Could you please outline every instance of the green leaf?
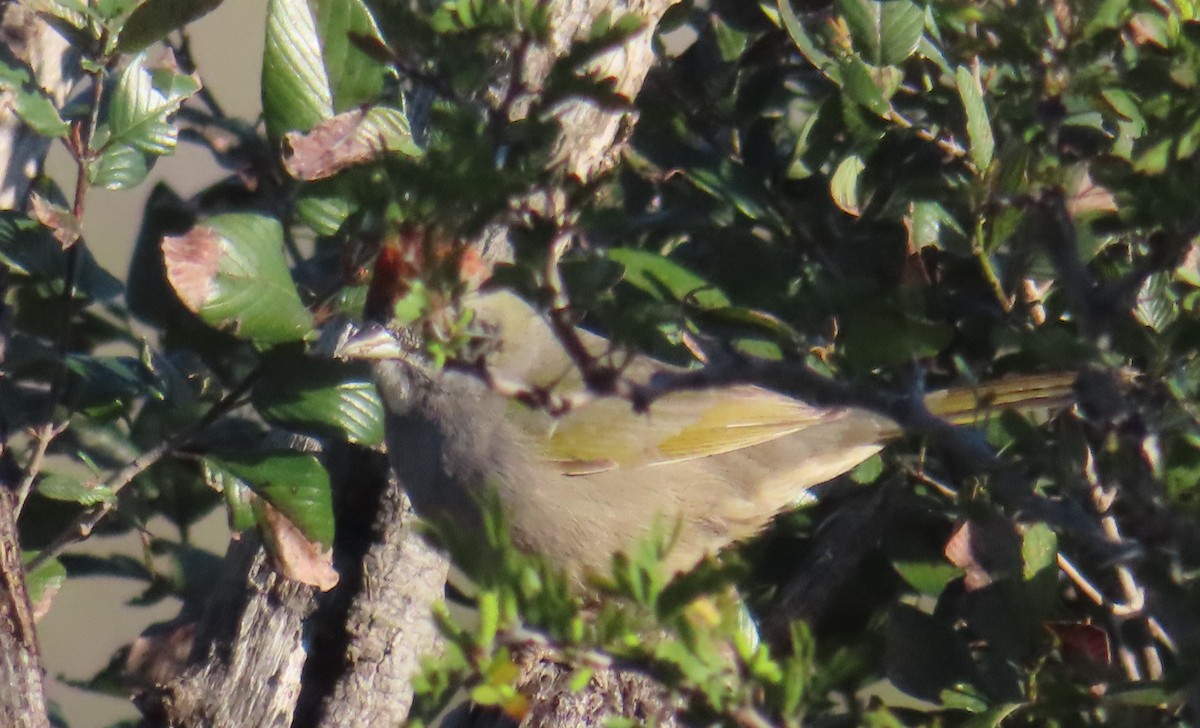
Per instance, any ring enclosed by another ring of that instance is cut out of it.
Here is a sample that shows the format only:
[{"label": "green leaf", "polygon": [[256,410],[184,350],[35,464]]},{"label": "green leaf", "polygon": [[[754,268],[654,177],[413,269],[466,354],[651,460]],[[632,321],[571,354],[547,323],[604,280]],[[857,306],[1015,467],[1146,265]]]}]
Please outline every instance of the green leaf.
[{"label": "green leaf", "polygon": [[218,481],[231,477],[264,499],[285,516],[308,538],[328,547],[332,545],[334,526],[329,475],[313,455],[294,452],[279,453],[231,454],[203,458],[207,479]]},{"label": "green leaf", "polygon": [[333,94],[322,54],[317,19],[308,0],[270,0],[267,12],[267,24],[262,73],[262,103],[268,134],[277,139],[290,130],[306,131],[322,120],[334,114]]},{"label": "green leaf", "polygon": [[110,487],[97,483],[84,481],[73,477],[56,474],[47,474],[38,480],[36,487],[38,494],[48,499],[78,503],[87,506],[103,503],[115,503],[115,494]]},{"label": "green leaf", "polygon": [[916,5],[908,0],[838,0],[837,5],[847,23],[855,48],[874,66],[895,65],[907,59],[916,49],[922,35],[924,24],[924,12]]},{"label": "green leaf", "polygon": [[898,560],[893,562],[893,567],[907,583],[920,593],[936,597],[940,595],[950,581],[962,575],[961,569],[943,560],[935,561],[925,561],[921,560],[905,561]]},{"label": "green leaf", "polygon": [[1019,703],[1002,703],[1002,704],[994,706],[972,716],[962,724],[963,728],[999,728],[1007,718],[1023,705]]},{"label": "green leaf", "polygon": [[125,189],[142,181],[155,158],[173,152],[178,136],[178,128],[170,119],[182,103],[202,87],[197,76],[179,73],[175,66],[155,68],[147,67],[145,54],[139,54],[132,59],[120,75],[109,100],[106,122],[98,130],[95,138],[100,154],[88,167],[89,180],[95,185],[114,190]]},{"label": "green leaf", "polygon": [[130,53],[138,52],[172,32],[202,17],[218,7],[224,0],[147,0],[133,11],[122,28],[118,40],[118,48],[121,52]]},{"label": "green leaf", "polygon": [[777,0],[776,6],[783,25],[797,48],[811,64],[835,83],[840,85],[842,73],[836,60],[821,50],[813,36],[809,34],[804,24],[798,17],[789,0]]},{"label": "green leaf", "polygon": [[149,175],[149,166],[145,155],[132,147],[121,145],[112,145],[106,149],[88,165],[89,181],[95,186],[114,191],[128,189],[141,183]]},{"label": "green leaf", "polygon": [[365,103],[376,101],[382,91],[388,67],[365,53],[349,39],[352,34],[382,41],[382,37],[373,17],[363,0],[318,0],[315,4],[317,31],[321,40],[322,58],[331,91],[333,112],[346,111]]},{"label": "green leaf", "polygon": [[625,267],[624,280],[659,300],[663,300],[667,296],[677,301],[690,303],[703,308],[722,308],[730,305],[728,298],[710,283],[689,270],[660,255],[646,251],[628,248],[615,248],[607,251],[607,256]]},{"label": "green leaf", "polygon": [[259,381],[252,394],[254,405],[265,419],[289,428],[341,437],[348,441],[371,446],[381,444],[383,437],[383,407],[371,377],[369,366],[353,365],[301,356],[289,346],[268,357],[263,365],[274,374]]},{"label": "green leaf", "polygon": [[1023,575],[1025,580],[1031,580],[1038,576],[1042,571],[1056,569],[1058,549],[1056,534],[1044,523],[1036,523],[1026,528],[1023,536],[1022,545]]},{"label": "green leaf", "polygon": [[184,305],[210,324],[263,347],[304,338],[313,330],[312,316],[301,301],[290,276],[282,250],[283,232],[281,225],[273,218],[251,213],[234,213],[208,218],[184,235],[165,237],[163,244],[164,262],[168,279]]},{"label": "green leaf", "polygon": [[956,82],[967,120],[967,133],[970,144],[970,155],[973,163],[980,174],[984,173],[992,162],[995,143],[991,125],[983,97],[983,92],[978,75],[965,66],[961,66],[956,69]]},{"label": "green leaf", "polygon": [[150,68],[145,65],[145,54],[139,54],[132,59],[119,77],[109,107],[107,119],[110,136],[107,143],[127,145],[151,155],[160,155],[172,152],[177,141],[178,130],[168,119],[186,99],[201,89],[198,77],[180,73],[175,68]]},{"label": "green leaf", "polygon": [[870,68],[856,57],[848,57],[841,65],[844,94],[850,99],[880,117],[886,116],[892,108],[880,88],[875,76]]},{"label": "green leaf", "polygon": [[[67,576],[66,569],[58,559],[48,559],[33,570],[26,572],[25,579],[29,600],[36,610],[39,607],[46,608],[44,602],[48,601],[61,587]],[[29,561],[37,552],[31,552],[23,555],[24,560]]]},{"label": "green leaf", "polygon": [[861,214],[860,186],[859,182],[862,174],[865,170],[865,163],[860,156],[853,154],[844,158],[838,165],[830,181],[830,190],[834,203],[845,212],[856,217]]},{"label": "green leaf", "polygon": [[12,109],[22,121],[40,135],[51,138],[65,136],[70,130],[69,124],[62,119],[54,103],[33,80],[33,75],[28,67],[16,61],[0,58],[0,88],[13,94]]},{"label": "green leaf", "polygon": [[[0,211],[0,265],[8,267],[10,271],[29,277],[39,282],[61,283],[68,271],[67,253],[46,227],[18,213]],[[119,279],[99,266],[87,247],[82,247],[77,254],[77,293],[82,297],[106,300],[119,296],[123,290]]]}]

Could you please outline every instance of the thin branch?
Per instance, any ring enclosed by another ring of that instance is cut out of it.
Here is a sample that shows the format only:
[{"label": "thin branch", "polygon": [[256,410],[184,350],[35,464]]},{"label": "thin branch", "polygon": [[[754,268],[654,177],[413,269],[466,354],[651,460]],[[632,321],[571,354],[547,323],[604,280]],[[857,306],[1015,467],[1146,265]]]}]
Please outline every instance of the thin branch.
[{"label": "thin branch", "polygon": [[16,515],[19,516],[26,500],[32,489],[33,485],[41,471],[49,447],[53,440],[65,430],[68,424],[66,421],[58,424],[48,421],[39,427],[33,435],[34,449],[24,470],[24,475],[18,487],[15,509]]},{"label": "thin branch", "polygon": [[220,400],[212,405],[198,421],[186,430],[143,453],[129,464],[112,475],[104,484],[113,492],[114,498],[88,508],[48,546],[38,553],[27,566],[30,571],[60,553],[67,547],[89,537],[97,525],[116,508],[116,496],[139,475],[166,456],[185,446],[223,415],[240,406],[242,397],[262,374],[262,370],[256,369],[231,388]]}]

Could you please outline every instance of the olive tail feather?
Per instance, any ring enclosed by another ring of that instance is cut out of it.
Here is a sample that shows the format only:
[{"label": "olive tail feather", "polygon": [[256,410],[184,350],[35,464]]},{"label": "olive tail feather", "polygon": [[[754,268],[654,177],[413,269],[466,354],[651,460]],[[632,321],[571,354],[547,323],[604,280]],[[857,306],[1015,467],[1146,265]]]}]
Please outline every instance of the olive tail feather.
[{"label": "olive tail feather", "polygon": [[969,387],[960,387],[932,393],[926,397],[926,405],[930,412],[955,424],[963,425],[977,423],[1006,410],[1015,410],[1025,412],[1052,411],[1062,409],[1072,404],[1076,399],[1074,387],[1078,374],[1072,372],[1047,374],[1021,375]]}]

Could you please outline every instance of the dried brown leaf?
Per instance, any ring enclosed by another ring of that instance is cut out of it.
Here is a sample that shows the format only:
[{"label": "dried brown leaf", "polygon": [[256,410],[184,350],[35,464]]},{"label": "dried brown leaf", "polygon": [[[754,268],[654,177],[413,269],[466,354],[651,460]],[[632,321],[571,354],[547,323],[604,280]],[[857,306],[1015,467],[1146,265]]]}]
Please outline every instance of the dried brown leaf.
[{"label": "dried brown leaf", "polygon": [[386,150],[382,141],[360,131],[367,113],[365,107],[339,114],[318,124],[306,133],[292,132],[285,134],[282,161],[285,169],[293,178],[310,181],[328,178],[349,167],[370,161]]},{"label": "dried brown leaf", "polygon": [[339,576],[332,563],[332,550],[306,538],[292,521],[265,501],[259,501],[267,545],[275,567],[286,578],[328,591],[338,584]]},{"label": "dried brown leaf", "polygon": [[163,237],[162,249],[167,278],[184,304],[191,310],[198,313],[210,298],[214,290],[213,284],[223,252],[220,236],[212,229],[198,224],[183,235]]},{"label": "dried brown leaf", "polygon": [[30,193],[30,208],[31,216],[41,224],[49,229],[65,250],[75,244],[82,237],[82,225],[80,220],[66,208],[55,204],[36,193]]}]

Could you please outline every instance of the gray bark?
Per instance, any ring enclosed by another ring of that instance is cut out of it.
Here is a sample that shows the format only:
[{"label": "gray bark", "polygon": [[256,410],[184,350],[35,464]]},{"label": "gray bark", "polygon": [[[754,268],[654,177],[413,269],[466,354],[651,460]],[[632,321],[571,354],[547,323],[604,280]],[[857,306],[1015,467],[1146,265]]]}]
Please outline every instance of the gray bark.
[{"label": "gray bark", "polygon": [[[0,725],[22,728],[41,728],[49,725],[43,683],[44,678],[33,613],[26,585],[17,528],[17,496],[13,489],[20,480],[4,433],[0,433],[0,550]],[[68,93],[75,73],[65,40],[34,14],[14,2],[0,4],[0,43],[9,59],[29,66],[37,83],[60,104]],[[24,125],[14,112],[12,92],[0,92],[0,211],[24,208],[33,178],[39,173],[50,143]],[[10,312],[4,307],[5,276],[0,272],[0,361],[6,349]]]},{"label": "gray bark", "polygon": [[232,543],[226,556],[222,583],[217,585],[199,627],[191,666],[177,679],[138,698],[146,726],[202,726],[214,728],[253,726],[284,728],[291,725],[300,687],[306,652],[302,641],[304,622],[315,610],[314,588],[291,582],[276,573],[257,538],[249,534]]},{"label": "gray bark", "polygon": [[32,609],[26,587],[16,526],[16,495],[6,488],[0,487],[0,725],[16,728],[41,728],[49,726],[43,687],[43,675]]},{"label": "gray bark", "polygon": [[[379,477],[357,456],[331,469],[335,491],[344,508],[338,516],[339,542],[367,535],[367,542],[334,550],[342,582],[326,596],[271,575],[262,552],[246,555],[253,542],[234,545],[227,566],[235,576],[222,586],[199,629],[198,644],[182,677],[145,695],[141,702],[146,726],[200,726],[222,728],[395,725],[406,718],[412,699],[411,679],[421,656],[435,650],[436,631],[429,610],[442,596],[447,564],[416,532],[406,496],[393,478],[379,491],[358,481]],[[604,11],[631,11],[646,19],[645,30],[596,62],[596,69],[617,79],[617,90],[631,98],[637,94],[653,61],[652,30],[673,0],[560,0],[556,5],[554,45],[528,55],[523,82],[536,91],[557,56]],[[656,686],[645,684],[649,698],[636,700],[626,697],[636,677],[602,676],[580,695],[567,692],[564,682],[570,671],[535,659],[524,679],[537,698],[530,714],[557,726],[572,724],[566,716],[652,715],[650,704],[661,705]],[[564,130],[556,146],[556,165],[584,181],[615,164],[622,140],[617,138],[627,115],[575,100],[558,109]],[[366,504],[369,511],[347,518],[348,501]],[[635,706],[633,714],[620,707],[606,713],[596,707]]]}]

